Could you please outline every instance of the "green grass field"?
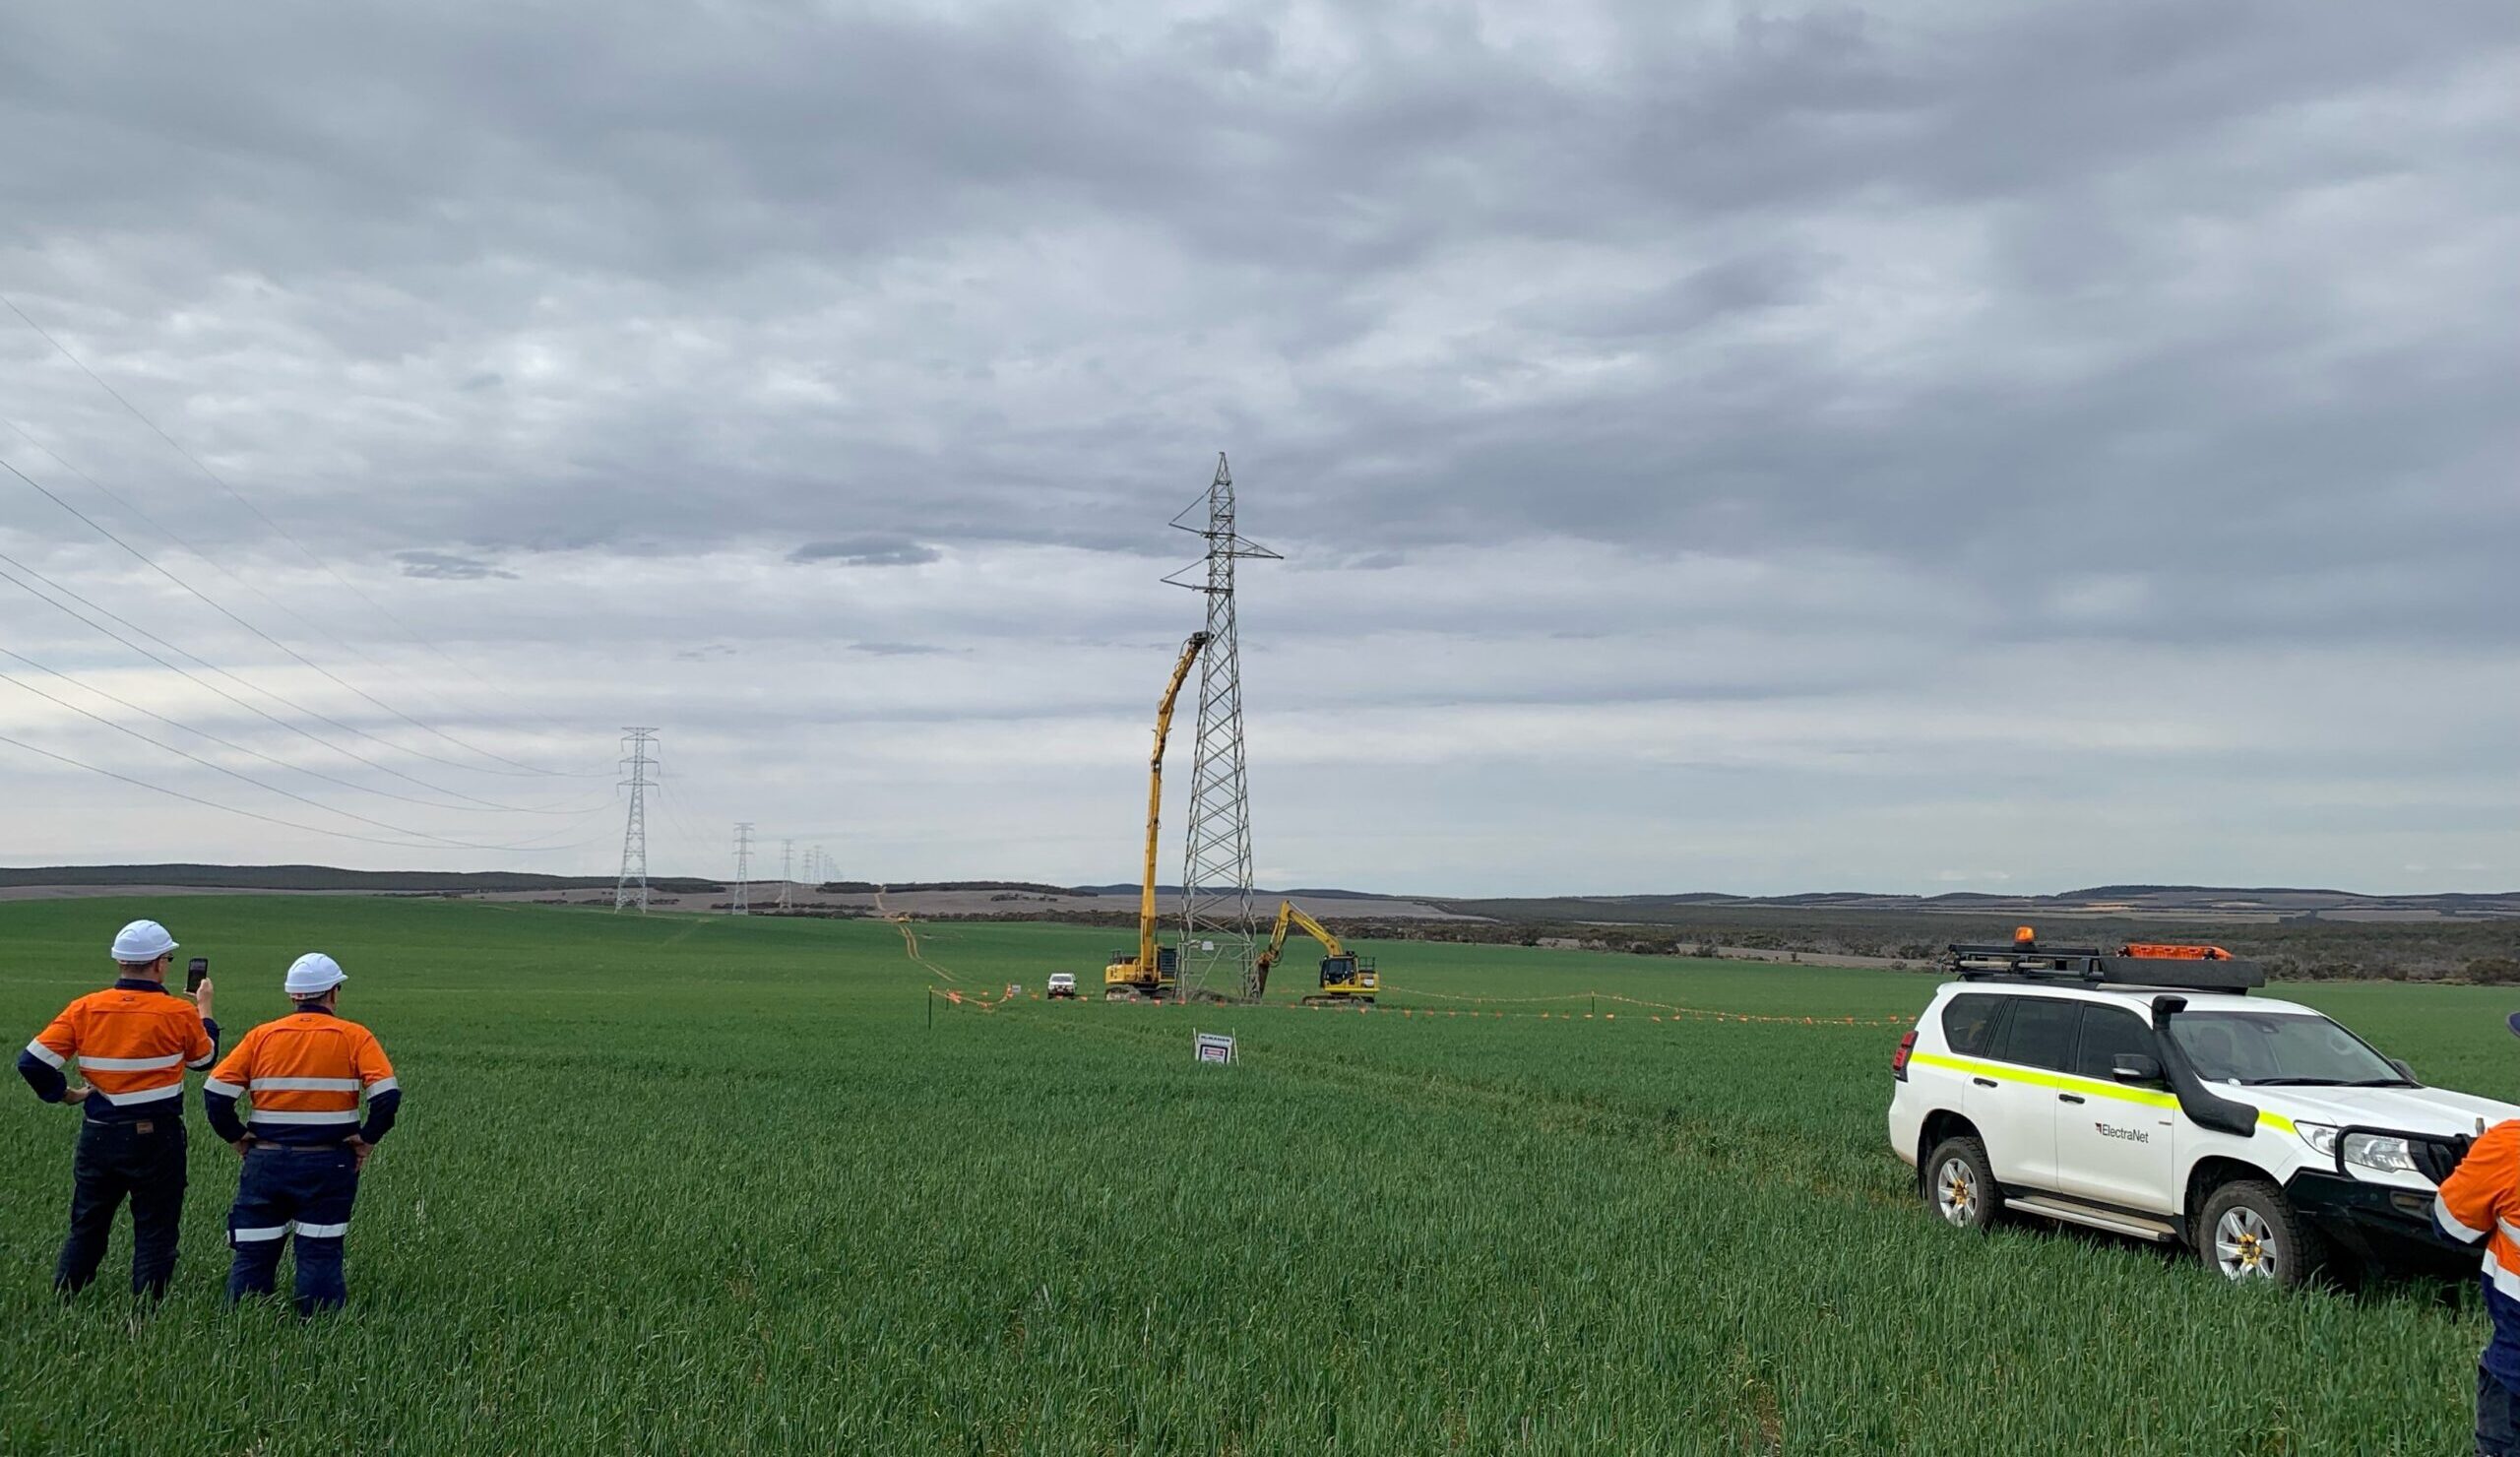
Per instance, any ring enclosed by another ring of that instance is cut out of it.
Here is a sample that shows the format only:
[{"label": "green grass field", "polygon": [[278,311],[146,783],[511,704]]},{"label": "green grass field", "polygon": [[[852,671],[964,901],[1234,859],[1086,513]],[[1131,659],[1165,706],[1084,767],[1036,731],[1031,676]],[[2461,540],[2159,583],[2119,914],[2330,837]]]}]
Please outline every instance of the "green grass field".
[{"label": "green grass field", "polygon": [[[127,1221],[98,1287],[62,1308],[47,1288],[67,1202],[75,1113],[0,1096],[0,1450],[11,1453],[1374,1452],[2443,1453],[2463,1450],[2482,1318],[2471,1296],[2406,1286],[2359,1296],[2236,1289],[2156,1250],[2037,1229],[1965,1239],[1927,1221],[1881,1130],[1894,1028],[1652,1019],[1625,998],[1793,1018],[1913,1015],[1934,983],[1912,975],[1402,943],[1376,946],[1393,1005],[1574,1013],[1572,1020],[1019,1003],[994,1013],[926,1004],[930,977],[885,923],[649,918],[430,901],[207,897],[0,905],[0,1029],[19,1046],[65,1001],[105,980],[100,948],[123,919],[152,913],[214,963],[228,1039],[284,1009],[279,973],[298,951],[328,949],[351,972],[343,1010],[380,1034],[408,1092],[403,1123],[369,1169],[350,1238],[350,1310],[307,1325],[274,1308],[220,1309],[235,1158],[194,1116],[193,1178],[175,1296],[142,1319],[122,1292]],[[2499,1023],[2520,992],[2341,984],[2300,990],[2437,1082],[2520,1099],[2520,1053]],[[1108,930],[952,923],[923,928],[926,954],[976,989],[1100,968]],[[1194,1065],[1191,1028],[1238,1033],[1240,1066]]]}]

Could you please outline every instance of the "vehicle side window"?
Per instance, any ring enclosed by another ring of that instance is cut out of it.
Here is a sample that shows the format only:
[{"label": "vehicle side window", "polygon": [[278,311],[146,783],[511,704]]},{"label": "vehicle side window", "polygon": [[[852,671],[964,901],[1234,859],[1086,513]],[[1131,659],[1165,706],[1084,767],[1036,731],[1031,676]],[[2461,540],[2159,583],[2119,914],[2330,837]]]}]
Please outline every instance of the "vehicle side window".
[{"label": "vehicle side window", "polygon": [[2105,1081],[2111,1080],[2114,1057],[2122,1053],[2135,1053],[2158,1058],[2159,1050],[2153,1031],[2138,1015],[2118,1007],[2087,1006],[2082,1022],[2077,1055],[2072,1070],[2079,1075]]},{"label": "vehicle side window", "polygon": [[1982,1055],[1986,1049],[2003,998],[1984,994],[1961,994],[1949,999],[1941,1012],[1941,1024],[1947,1045],[1952,1052],[1965,1056]]},{"label": "vehicle side window", "polygon": [[2003,1031],[2000,1050],[1992,1054],[2003,1060],[2019,1064],[2061,1071],[2070,1066],[2083,1004],[2079,1001],[2037,997],[2017,998]]}]

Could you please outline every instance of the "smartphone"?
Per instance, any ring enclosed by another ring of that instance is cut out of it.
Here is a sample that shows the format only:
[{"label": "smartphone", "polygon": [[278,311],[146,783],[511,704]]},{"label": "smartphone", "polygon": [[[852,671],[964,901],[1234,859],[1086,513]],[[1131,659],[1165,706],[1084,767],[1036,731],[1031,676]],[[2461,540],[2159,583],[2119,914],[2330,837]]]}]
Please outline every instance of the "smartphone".
[{"label": "smartphone", "polygon": [[197,992],[208,975],[210,964],[207,957],[194,957],[188,962],[186,988],[188,992]]}]

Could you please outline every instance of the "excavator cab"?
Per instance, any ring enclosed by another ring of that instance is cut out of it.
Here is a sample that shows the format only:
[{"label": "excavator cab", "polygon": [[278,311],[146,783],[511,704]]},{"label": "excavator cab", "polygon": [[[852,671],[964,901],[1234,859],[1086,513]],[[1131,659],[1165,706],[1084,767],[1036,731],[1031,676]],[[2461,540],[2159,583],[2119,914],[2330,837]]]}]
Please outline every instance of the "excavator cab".
[{"label": "excavator cab", "polygon": [[1317,995],[1306,999],[1333,1002],[1353,1000],[1372,1002],[1378,989],[1378,977],[1372,960],[1360,958],[1353,952],[1326,956],[1321,962]]},{"label": "excavator cab", "polygon": [[1152,974],[1143,968],[1137,948],[1125,948],[1113,953],[1104,972],[1105,997],[1112,1000],[1163,999],[1177,987],[1178,952],[1174,946],[1158,946]]}]

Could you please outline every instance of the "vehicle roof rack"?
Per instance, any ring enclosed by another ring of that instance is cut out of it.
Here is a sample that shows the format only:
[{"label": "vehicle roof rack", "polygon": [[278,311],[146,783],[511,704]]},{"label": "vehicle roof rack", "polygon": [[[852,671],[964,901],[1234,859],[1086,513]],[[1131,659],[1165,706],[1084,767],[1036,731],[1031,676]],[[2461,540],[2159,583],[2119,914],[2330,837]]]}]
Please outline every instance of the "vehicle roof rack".
[{"label": "vehicle roof rack", "polygon": [[1950,944],[1944,968],[1964,981],[1997,980],[2170,988],[2195,991],[2240,993],[2265,986],[2263,966],[2253,961],[2220,958],[2134,956],[2089,947],[2041,946],[2034,941],[2020,940],[2006,944]]}]

